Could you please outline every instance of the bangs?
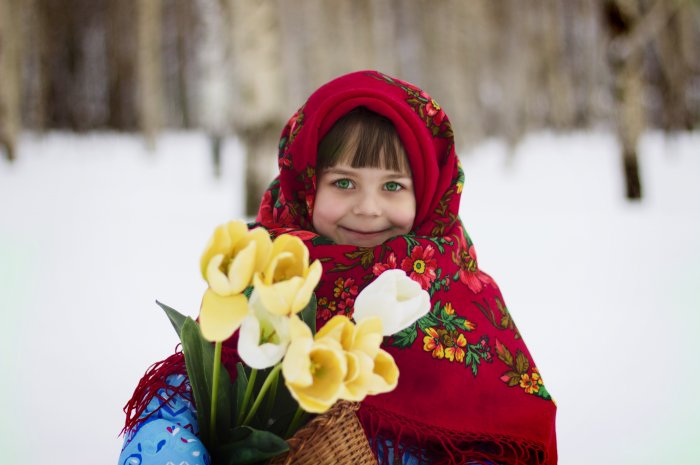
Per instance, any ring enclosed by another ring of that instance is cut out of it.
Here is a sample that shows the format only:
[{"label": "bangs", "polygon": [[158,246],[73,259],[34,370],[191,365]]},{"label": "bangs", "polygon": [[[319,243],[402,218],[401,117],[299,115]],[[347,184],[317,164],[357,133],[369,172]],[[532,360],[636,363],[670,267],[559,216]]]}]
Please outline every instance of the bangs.
[{"label": "bangs", "polygon": [[385,169],[403,173],[412,173],[401,141],[392,122],[388,119],[363,107],[358,107],[339,119],[319,144],[318,149],[317,170],[321,170],[342,163],[348,164],[354,168],[361,168],[368,167]]}]

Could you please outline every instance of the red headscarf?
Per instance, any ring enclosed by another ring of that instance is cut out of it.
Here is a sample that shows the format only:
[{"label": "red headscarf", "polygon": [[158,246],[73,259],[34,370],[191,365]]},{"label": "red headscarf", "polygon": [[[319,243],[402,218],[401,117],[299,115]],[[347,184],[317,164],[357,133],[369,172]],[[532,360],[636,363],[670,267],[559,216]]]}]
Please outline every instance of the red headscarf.
[{"label": "red headscarf", "polygon": [[[342,76],[319,88],[293,116],[283,130],[279,147],[280,174],[263,197],[257,221],[275,236],[288,232],[301,237],[309,248],[312,259],[321,259],[325,271],[317,289],[319,327],[335,314],[352,315],[354,299],[363,288],[385,269],[401,268],[431,294],[432,311],[413,326],[384,340],[384,348],[394,356],[400,371],[399,386],[391,393],[367,397],[358,413],[370,440],[381,438],[401,447],[414,446],[427,451],[433,463],[477,463],[481,460],[518,464],[556,464],[557,458],[555,431],[555,406],[492,278],[478,268],[475,249],[457,214],[464,177],[455,151],[451,124],[440,106],[418,87],[375,71],[361,71]],[[311,222],[316,191],[316,160],[318,143],[338,119],[360,105],[391,120],[402,142],[412,170],[416,200],[416,215],[412,232],[371,248],[337,245],[314,233]]]}]

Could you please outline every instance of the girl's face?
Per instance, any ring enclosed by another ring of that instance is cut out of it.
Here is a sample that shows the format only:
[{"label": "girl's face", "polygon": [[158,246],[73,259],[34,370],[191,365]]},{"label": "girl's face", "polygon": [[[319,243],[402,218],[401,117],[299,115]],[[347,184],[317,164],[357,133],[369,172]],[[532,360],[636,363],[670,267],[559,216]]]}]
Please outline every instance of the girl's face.
[{"label": "girl's face", "polygon": [[354,168],[343,162],[320,172],[317,182],[317,190],[313,214],[313,226],[318,233],[331,239],[338,244],[346,244],[364,247],[378,246],[393,236],[406,234],[411,230],[416,213],[416,201],[411,173],[401,172],[379,168]]}]

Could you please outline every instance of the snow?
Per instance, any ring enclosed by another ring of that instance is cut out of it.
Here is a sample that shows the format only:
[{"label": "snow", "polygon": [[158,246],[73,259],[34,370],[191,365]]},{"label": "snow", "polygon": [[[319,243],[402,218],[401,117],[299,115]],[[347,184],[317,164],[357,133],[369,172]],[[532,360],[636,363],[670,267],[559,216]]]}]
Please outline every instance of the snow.
[{"label": "snow", "polygon": [[[487,140],[462,158],[467,177],[460,213],[478,249],[481,267],[497,279],[518,325],[557,403],[560,464],[573,465],[596,463],[646,464],[700,462],[700,403],[697,399],[700,303],[700,133],[674,135],[646,134],[641,142],[640,159],[645,199],[636,205],[624,201],[618,146],[609,132],[565,134],[539,133],[528,136],[511,152],[500,140]],[[4,380],[0,400],[0,447],[6,462],[72,464],[114,463],[120,450],[124,405],[148,365],[170,354],[178,339],[154,300],[158,299],[190,315],[196,315],[204,284],[198,272],[199,255],[215,225],[243,215],[241,147],[231,138],[224,143],[222,177],[214,178],[207,137],[200,133],[168,133],[159,139],[155,153],[147,152],[141,139],[133,135],[49,133],[43,136],[23,134],[15,163],[0,159],[0,310],[5,323],[0,341],[0,371]]]}]

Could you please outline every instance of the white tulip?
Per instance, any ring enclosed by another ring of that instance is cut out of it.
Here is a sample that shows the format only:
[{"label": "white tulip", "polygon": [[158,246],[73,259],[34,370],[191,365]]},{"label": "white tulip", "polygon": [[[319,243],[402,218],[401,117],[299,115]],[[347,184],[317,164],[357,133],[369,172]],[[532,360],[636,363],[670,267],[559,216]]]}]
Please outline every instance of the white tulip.
[{"label": "white tulip", "polygon": [[384,336],[392,335],[406,328],[430,311],[430,296],[418,283],[408,277],[404,271],[399,269],[392,269],[384,272],[359,293],[355,301],[354,312],[355,321],[371,316],[378,316],[382,322]]},{"label": "white tulip", "polygon": [[283,358],[291,339],[290,330],[290,317],[272,314],[266,310],[254,289],[249,302],[250,313],[242,322],[239,335],[238,350],[241,359],[249,366],[256,369],[264,369],[275,365]]}]

